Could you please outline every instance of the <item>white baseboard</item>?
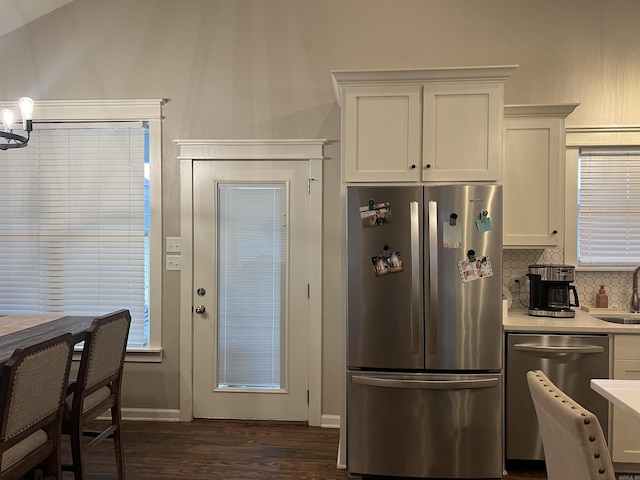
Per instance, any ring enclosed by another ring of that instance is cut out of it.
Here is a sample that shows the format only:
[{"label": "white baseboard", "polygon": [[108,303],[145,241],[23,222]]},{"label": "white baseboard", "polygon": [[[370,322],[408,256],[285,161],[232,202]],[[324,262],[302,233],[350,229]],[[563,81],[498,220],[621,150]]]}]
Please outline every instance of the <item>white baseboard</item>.
[{"label": "white baseboard", "polygon": [[333,415],[323,414],[321,417],[321,422],[320,426],[323,428],[340,428],[340,416],[338,415]]},{"label": "white baseboard", "polygon": [[338,450],[336,464],[337,469],[344,470],[346,470],[346,459],[343,459],[342,456],[341,440],[339,441]]},{"label": "white baseboard", "polygon": [[[122,416],[123,420],[136,421],[149,421],[172,422],[180,422],[180,413],[179,409],[161,409],[139,408],[122,408]],[[320,426],[323,428],[340,428],[340,416],[325,414],[321,416],[321,422]],[[105,420],[110,419],[105,415],[98,418]]]},{"label": "white baseboard", "polygon": [[[159,409],[137,408],[122,408],[121,412],[123,420],[138,421],[176,422],[180,421],[179,409]],[[110,420],[110,417],[105,415],[97,418],[105,420]]]}]

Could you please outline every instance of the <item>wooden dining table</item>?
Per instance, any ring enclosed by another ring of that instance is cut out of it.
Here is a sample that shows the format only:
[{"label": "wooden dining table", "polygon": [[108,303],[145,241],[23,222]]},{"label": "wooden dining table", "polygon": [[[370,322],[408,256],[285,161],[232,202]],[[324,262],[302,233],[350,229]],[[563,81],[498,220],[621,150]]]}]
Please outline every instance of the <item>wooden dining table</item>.
[{"label": "wooden dining table", "polygon": [[29,346],[65,333],[71,333],[76,344],[83,341],[87,331],[95,317],[91,316],[73,316],[50,314],[14,314],[0,315],[0,366],[6,362],[17,348]]}]

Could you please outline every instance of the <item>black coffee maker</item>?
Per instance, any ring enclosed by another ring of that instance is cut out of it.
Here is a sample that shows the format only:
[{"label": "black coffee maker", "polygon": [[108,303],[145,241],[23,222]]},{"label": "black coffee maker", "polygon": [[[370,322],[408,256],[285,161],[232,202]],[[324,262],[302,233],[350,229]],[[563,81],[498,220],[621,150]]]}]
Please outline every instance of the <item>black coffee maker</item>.
[{"label": "black coffee maker", "polygon": [[[574,281],[575,267],[566,265],[529,265],[528,274],[530,286],[529,315],[536,316],[570,318],[575,316],[575,311],[570,307],[580,307],[576,287],[570,283]],[[571,291],[573,295],[573,304],[569,299]]]}]

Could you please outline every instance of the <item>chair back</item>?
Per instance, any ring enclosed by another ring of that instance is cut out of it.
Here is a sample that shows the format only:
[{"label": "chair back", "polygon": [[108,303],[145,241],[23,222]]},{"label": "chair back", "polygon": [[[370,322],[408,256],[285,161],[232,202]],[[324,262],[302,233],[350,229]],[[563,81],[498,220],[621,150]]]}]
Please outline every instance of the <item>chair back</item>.
[{"label": "chair back", "polygon": [[[3,463],[1,468],[3,472],[11,466],[5,462],[6,458],[4,454],[7,450],[41,429],[47,429],[48,433],[39,432],[43,442],[55,442],[59,443],[59,439],[51,438],[51,432],[59,436],[62,408],[66,393],[74,343],[71,334],[66,334],[26,348],[17,349],[2,368],[2,376],[0,380],[0,451]],[[22,458],[16,457],[14,463]]]},{"label": "chair back", "polygon": [[130,310],[123,309],[96,318],[87,332],[81,362],[78,373],[77,382],[81,387],[85,396],[119,377],[123,367],[131,319]]},{"label": "chair back", "polygon": [[587,479],[616,480],[609,452],[602,429],[597,417],[574,401],[551,382],[541,370],[527,372],[527,380],[535,408],[541,434],[547,471],[548,480],[583,480]]}]

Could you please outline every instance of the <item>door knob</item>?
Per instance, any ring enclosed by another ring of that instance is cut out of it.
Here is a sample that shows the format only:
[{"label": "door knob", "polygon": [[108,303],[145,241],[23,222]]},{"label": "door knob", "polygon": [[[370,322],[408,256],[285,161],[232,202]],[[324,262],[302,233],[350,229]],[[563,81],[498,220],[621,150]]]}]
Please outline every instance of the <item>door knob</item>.
[{"label": "door knob", "polygon": [[200,314],[201,314],[205,313],[206,309],[205,306],[201,305],[199,305],[195,307],[195,313]]}]

